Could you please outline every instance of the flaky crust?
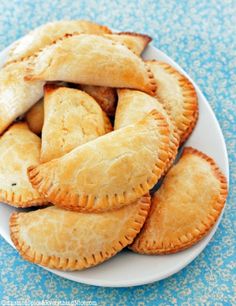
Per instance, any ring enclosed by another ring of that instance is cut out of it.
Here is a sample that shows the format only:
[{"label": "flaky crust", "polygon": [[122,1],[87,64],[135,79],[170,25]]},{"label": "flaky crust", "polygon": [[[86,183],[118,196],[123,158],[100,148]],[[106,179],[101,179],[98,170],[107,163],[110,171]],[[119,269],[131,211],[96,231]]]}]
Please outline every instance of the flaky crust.
[{"label": "flaky crust", "polygon": [[82,84],[113,87],[121,87],[136,88],[152,95],[155,95],[156,84],[152,73],[143,61],[125,46],[110,40],[101,36],[81,34],[82,35],[67,35],[53,44],[43,49],[38,55],[31,59],[31,66],[28,70],[27,80],[44,80],[51,81],[60,80]]},{"label": "flaky crust", "polygon": [[0,139],[0,201],[16,207],[22,207],[39,206],[43,205],[47,202],[36,190],[32,188],[27,176],[27,170],[28,166],[39,161],[40,147],[40,138],[30,131],[25,123],[16,123],[10,127]]},{"label": "flaky crust", "polygon": [[115,117],[114,130],[119,129],[128,125],[136,122],[142,119],[146,114],[154,109],[163,115],[167,122],[170,131],[169,142],[169,147],[168,152],[169,156],[166,163],[165,172],[167,171],[173,162],[177,154],[178,150],[179,142],[179,138],[175,127],[171,119],[161,103],[157,99],[139,91],[126,89],[118,89],[118,103]]},{"label": "flaky crust", "polygon": [[23,115],[34,104],[43,96],[43,88],[44,82],[40,81],[34,81],[28,82],[24,80],[28,62],[22,61],[23,62],[13,63],[1,69],[0,78],[0,134],[19,116]]},{"label": "flaky crust", "polygon": [[136,54],[136,55],[140,56],[141,54],[147,46],[152,40],[152,39],[150,36],[143,34],[131,32],[118,32],[120,33],[106,34],[103,36],[106,37],[112,40],[120,43],[124,45]]},{"label": "flaky crust", "polygon": [[27,213],[13,213],[10,219],[10,232],[12,241],[23,258],[31,262],[45,266],[49,268],[68,270],[81,270],[99,264],[113,256],[118,252],[131,243],[140,230],[146,218],[150,205],[150,199],[148,195],[140,199],[135,203],[114,211],[97,214],[89,214],[67,211],[52,206],[45,209]]},{"label": "flaky crust", "polygon": [[116,107],[117,99],[116,89],[110,87],[96,86],[88,85],[84,85],[80,84],[82,85],[78,85],[78,88],[84,91],[94,98],[108,116],[114,116]]},{"label": "flaky crust", "polygon": [[40,135],[42,130],[44,119],[44,106],[43,99],[40,99],[36,104],[32,106],[25,116],[25,119],[31,131],[38,135]]},{"label": "flaky crust", "polygon": [[147,63],[151,69],[154,75],[157,84],[157,88],[156,95],[159,101],[164,104],[166,108],[170,113],[175,124],[180,138],[180,143],[185,142],[192,132],[196,124],[198,117],[198,101],[197,94],[193,85],[187,78],[180,73],[173,67],[166,63],[153,60],[155,61],[147,61]]},{"label": "flaky crust", "polygon": [[42,142],[40,162],[44,163],[53,159],[61,157],[75,148],[87,142],[105,134],[113,129],[108,118],[94,99],[86,93],[80,90],[71,88],[61,87],[56,85],[48,84],[45,86],[44,105],[44,123],[42,133]]},{"label": "flaky crust", "polygon": [[184,149],[183,154],[180,160],[167,174],[161,187],[154,195],[150,212],[145,224],[142,230],[135,240],[131,248],[134,252],[149,254],[163,254],[174,253],[189,247],[197,242],[205,236],[213,226],[217,220],[224,206],[227,195],[227,182],[225,177],[220,170],[213,159],[199,151],[190,147]]},{"label": "flaky crust", "polygon": [[25,36],[15,43],[12,48],[9,52],[7,63],[14,61],[19,61],[25,58],[29,57],[33,55],[41,49],[67,34],[79,33],[96,34],[110,34],[111,30],[104,26],[94,23],[90,21],[82,20],[71,20],[69,21],[63,20],[60,21],[50,22],[39,27],[30,32]]},{"label": "flaky crust", "polygon": [[152,188],[162,174],[168,155],[167,151],[169,144],[169,130],[164,117],[155,111],[153,111],[142,120],[137,123],[104,135],[77,148],[60,158],[38,166],[33,166],[28,169],[28,175],[33,186],[53,203],[58,206],[73,210],[82,211],[105,211],[115,209],[133,202],[146,193]]}]

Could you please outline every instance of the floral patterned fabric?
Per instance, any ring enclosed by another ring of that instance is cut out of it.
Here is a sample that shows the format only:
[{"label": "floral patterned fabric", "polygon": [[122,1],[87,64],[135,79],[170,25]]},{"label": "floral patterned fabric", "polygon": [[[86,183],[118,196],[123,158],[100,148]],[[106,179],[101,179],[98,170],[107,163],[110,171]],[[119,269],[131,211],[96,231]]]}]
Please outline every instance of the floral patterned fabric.
[{"label": "floral patterned fabric", "polygon": [[81,18],[93,20],[123,31],[134,31],[146,33],[154,38],[153,44],[163,51],[181,65],[200,87],[214,110],[219,121],[226,140],[229,156],[231,176],[231,188],[225,212],[221,223],[214,237],[202,254],[193,262],[179,273],[165,280],[144,286],[117,289],[97,287],[81,284],[60,278],[35,265],[22,260],[15,250],[0,237],[0,300],[2,304],[8,305],[17,301],[23,301],[22,306],[28,303],[42,305],[48,301],[54,306],[54,300],[68,303],[80,305],[209,305],[236,305],[235,291],[236,275],[235,267],[236,259],[235,249],[236,241],[235,237],[236,161],[236,23],[236,0],[168,1],[164,0],[124,1],[89,0],[85,1],[57,0],[52,1],[28,0],[21,1],[13,0],[1,0],[0,5],[0,49],[4,48],[31,29],[45,22],[58,19],[76,19]]}]

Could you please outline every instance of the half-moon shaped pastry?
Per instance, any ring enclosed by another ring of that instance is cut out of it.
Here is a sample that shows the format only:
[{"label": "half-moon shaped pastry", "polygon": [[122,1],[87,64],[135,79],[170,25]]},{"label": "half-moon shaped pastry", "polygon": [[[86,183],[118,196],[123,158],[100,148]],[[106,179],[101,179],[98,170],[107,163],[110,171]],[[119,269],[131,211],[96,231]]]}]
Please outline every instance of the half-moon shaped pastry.
[{"label": "half-moon shaped pastry", "polygon": [[167,122],[170,132],[169,154],[169,158],[166,165],[165,171],[167,171],[170,166],[174,160],[176,156],[178,151],[179,139],[176,129],[172,121],[169,117],[163,106],[157,99],[139,91],[126,89],[118,89],[118,103],[115,117],[114,130],[119,129],[131,124],[135,123],[143,118],[148,113],[154,109],[156,110],[164,116]]},{"label": "half-moon shaped pastry", "polygon": [[23,123],[14,123],[0,138],[0,201],[16,207],[24,207],[39,206],[46,204],[46,200],[34,189],[32,188],[27,175],[27,169],[30,165],[39,163],[40,147],[41,143],[39,137],[29,130],[27,124]]},{"label": "half-moon shaped pastry", "polygon": [[40,99],[36,104],[32,106],[30,110],[26,113],[25,118],[26,121],[31,131],[38,135],[41,134],[42,129],[44,120],[44,106],[43,99]]},{"label": "half-moon shaped pastry", "polygon": [[10,64],[0,70],[0,134],[19,116],[23,115],[34,104],[43,96],[43,86],[45,82],[41,81],[25,81],[24,79],[27,67],[27,62],[25,61]]},{"label": "half-moon shaped pastry", "polygon": [[77,89],[63,87],[59,87],[55,85],[45,85],[44,104],[44,121],[42,133],[42,142],[40,162],[43,163],[62,156],[69,152],[74,148],[109,132],[113,129],[108,118],[94,99],[86,93]]},{"label": "half-moon shaped pastry", "polygon": [[82,35],[68,35],[55,43],[43,49],[36,57],[32,58],[31,67],[28,71],[28,75],[26,79],[31,80],[42,80],[53,81],[58,80],[82,84],[102,86],[135,88],[146,92],[152,95],[155,95],[156,85],[150,70],[143,61],[125,46],[110,40],[101,36],[81,34]]},{"label": "half-moon shaped pastry", "polygon": [[161,254],[174,253],[189,247],[198,241],[208,233],[215,223],[219,216],[225,203],[227,195],[227,183],[225,178],[215,163],[211,158],[197,150],[190,148],[185,148],[182,156],[178,163],[168,172],[160,188],[153,196],[151,209],[148,217],[142,230],[135,240],[131,248],[135,252],[147,254]]},{"label": "half-moon shaped pastry", "polygon": [[152,38],[147,35],[142,34],[138,33],[126,32],[121,32],[119,33],[107,34],[103,36],[106,37],[112,40],[120,43],[126,46],[127,47],[137,55],[140,56],[141,54],[149,43],[151,42]]},{"label": "half-moon shaped pastry", "polygon": [[88,85],[78,85],[78,88],[84,91],[94,98],[96,101],[101,107],[104,112],[109,116],[114,116],[116,107],[117,99],[116,89],[109,87],[98,86]]},{"label": "half-moon shaped pastry", "polygon": [[112,32],[106,27],[89,21],[83,20],[62,20],[48,23],[41,26],[35,29],[22,38],[14,44],[9,52],[8,63],[12,61],[18,61],[24,58],[29,57],[33,55],[41,49],[67,34],[79,33],[96,34],[107,34]]},{"label": "half-moon shaped pastry", "polygon": [[138,200],[132,204],[114,211],[99,213],[82,213],[65,210],[52,206],[32,212],[24,213],[13,213],[10,219],[10,224],[11,238],[17,249],[25,260],[51,268],[66,270],[81,270],[99,264],[113,256],[118,252],[131,243],[140,230],[146,218],[150,205],[150,199],[148,195]]},{"label": "half-moon shaped pastry", "polygon": [[137,123],[109,133],[76,148],[69,153],[60,158],[38,166],[33,166],[28,169],[28,174],[33,187],[48,198],[51,202],[58,206],[77,211],[96,212],[116,209],[124,205],[130,204],[148,192],[154,185],[162,173],[168,156],[169,136],[169,132],[167,124],[163,116],[155,111],[153,111],[142,120]]},{"label": "half-moon shaped pastry", "polygon": [[158,99],[165,107],[170,114],[175,124],[180,138],[180,142],[183,143],[188,138],[195,126],[198,118],[198,100],[196,92],[192,83],[184,76],[180,73],[173,67],[166,63],[153,60],[155,61],[149,61],[147,62],[153,73],[157,84],[157,88],[156,95]]}]

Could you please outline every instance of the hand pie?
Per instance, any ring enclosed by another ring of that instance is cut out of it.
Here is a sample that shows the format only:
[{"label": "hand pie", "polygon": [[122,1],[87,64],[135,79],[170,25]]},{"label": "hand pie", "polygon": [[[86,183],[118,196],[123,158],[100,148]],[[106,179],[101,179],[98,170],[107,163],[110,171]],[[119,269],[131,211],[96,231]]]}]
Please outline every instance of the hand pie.
[{"label": "hand pie", "polygon": [[142,230],[131,247],[132,250],[139,253],[152,254],[160,254],[173,253],[189,247],[200,240],[212,228],[220,214],[226,200],[227,194],[227,186],[226,179],[212,159],[206,155],[192,148],[185,148],[182,156],[177,165],[173,166],[166,176],[160,188],[153,196],[151,209],[148,217]]},{"label": "hand pie", "polygon": [[89,21],[83,20],[71,20],[67,21],[63,20],[48,23],[41,26],[30,32],[25,36],[15,43],[9,53],[8,63],[12,61],[18,61],[24,58],[29,57],[33,55],[41,49],[67,34],[79,33],[96,34],[108,34],[112,32],[106,27]]},{"label": "hand pie", "polygon": [[69,152],[73,149],[80,145],[98,137],[112,130],[111,124],[108,118],[94,99],[84,92],[77,89],[62,87],[58,87],[54,85],[45,85],[44,106],[44,114],[45,112],[44,123],[42,133],[42,144],[40,162],[43,163],[62,156]]},{"label": "hand pie", "polygon": [[126,89],[119,89],[118,92],[118,103],[116,111],[114,129],[119,129],[136,122],[140,120],[148,113],[152,110],[155,109],[162,114],[165,118],[167,122],[170,132],[170,140],[168,154],[169,152],[169,158],[166,165],[165,172],[170,167],[176,156],[178,151],[179,138],[175,127],[172,122],[162,105],[157,99],[139,91]]},{"label": "hand pie", "polygon": [[197,95],[195,91],[194,87],[190,81],[184,76],[171,66],[166,63],[157,61],[149,61],[147,62],[153,73],[157,84],[157,89],[156,93],[157,98],[165,107],[170,114],[175,124],[180,138],[180,142],[183,143],[188,138],[195,126],[198,118],[198,102]]},{"label": "hand pie", "polygon": [[32,188],[27,175],[27,168],[33,164],[38,164],[40,151],[40,138],[30,131],[25,123],[15,123],[0,138],[0,202],[8,203],[9,205],[17,207],[22,207],[39,206],[47,203],[46,201],[36,190]]},{"label": "hand pie", "polygon": [[43,99],[40,99],[36,104],[31,107],[31,108],[26,114],[25,118],[28,125],[31,131],[38,135],[41,134],[42,129],[44,120],[44,106]]},{"label": "hand pie", "polygon": [[151,42],[152,38],[147,35],[142,34],[138,33],[126,32],[119,32],[121,33],[105,34],[104,36],[114,41],[122,44],[129,48],[132,51],[137,55],[140,56],[141,54],[149,43]]},{"label": "hand pie", "polygon": [[146,92],[152,95],[155,95],[156,85],[150,70],[142,60],[126,47],[122,45],[101,36],[81,34],[77,35],[67,36],[53,44],[45,48],[32,60],[31,67],[28,71],[27,80],[44,80],[51,81],[60,80],[75,83],[91,85],[114,87],[122,87],[135,88]]},{"label": "hand pie", "polygon": [[110,87],[97,86],[87,85],[79,85],[78,88],[79,88],[87,93],[95,99],[97,103],[101,106],[102,110],[109,116],[114,116],[116,107],[117,94],[115,89]]},{"label": "hand pie", "polygon": [[163,116],[154,111],[137,123],[107,134],[74,149],[74,150],[60,158],[38,166],[33,166],[28,169],[28,174],[33,187],[48,198],[51,202],[58,206],[73,210],[91,212],[96,212],[116,209],[124,205],[130,204],[148,192],[154,185],[162,173],[168,156],[169,132],[166,121]]},{"label": "hand pie", "polygon": [[19,116],[23,115],[34,104],[43,96],[43,86],[45,82],[39,81],[25,81],[24,78],[27,67],[27,62],[25,61],[10,64],[7,66],[1,69],[0,74],[0,134]]},{"label": "hand pie", "polygon": [[118,252],[131,243],[141,228],[146,218],[150,205],[150,200],[149,196],[145,196],[132,204],[114,211],[97,214],[92,212],[88,214],[63,210],[53,206],[35,211],[24,213],[13,213],[10,219],[10,224],[11,238],[17,249],[23,258],[31,262],[51,268],[66,270],[81,270],[99,264],[113,256]]}]

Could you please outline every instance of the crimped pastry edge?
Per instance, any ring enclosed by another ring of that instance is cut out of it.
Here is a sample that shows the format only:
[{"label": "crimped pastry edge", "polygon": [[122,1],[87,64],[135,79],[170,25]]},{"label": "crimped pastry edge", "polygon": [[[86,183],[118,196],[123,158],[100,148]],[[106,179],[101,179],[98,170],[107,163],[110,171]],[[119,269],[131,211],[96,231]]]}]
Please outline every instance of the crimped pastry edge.
[{"label": "crimped pastry edge", "polygon": [[[182,88],[183,92],[184,101],[183,108],[183,119],[181,123],[182,123],[184,127],[180,129],[180,128],[177,129],[180,137],[180,145],[184,143],[188,138],[191,134],[197,122],[199,113],[198,104],[198,99],[196,91],[193,85],[187,77],[186,77],[173,67],[167,63],[161,61],[155,60],[145,61],[148,63],[156,63],[164,69],[169,73],[173,75],[177,78],[179,85]],[[191,114],[192,118],[190,120],[189,112],[193,113]],[[156,90],[156,95],[158,99],[158,97],[157,92]],[[157,91],[158,89],[158,84],[157,86]]]},{"label": "crimped pastry edge", "polygon": [[97,265],[107,260],[123,249],[125,247],[132,242],[141,229],[146,219],[150,206],[150,198],[149,193],[139,199],[141,206],[138,213],[133,220],[132,224],[128,230],[127,228],[127,234],[121,237],[121,238],[108,248],[95,254],[91,254],[90,258],[83,258],[82,260],[66,258],[61,259],[60,257],[54,256],[47,256],[43,254],[39,254],[33,250],[20,239],[19,232],[18,216],[23,213],[18,213],[14,212],[11,216],[9,221],[10,231],[10,235],[13,242],[22,257],[27,260],[33,263],[48,267],[49,268],[67,270],[80,270]]},{"label": "crimped pastry edge", "polygon": [[[139,236],[129,248],[133,251],[142,254],[156,255],[161,254],[170,254],[178,252],[190,247],[195,244],[205,236],[211,229],[215,224],[221,213],[226,201],[228,192],[227,182],[226,178],[221,171],[214,160],[210,157],[204,153],[198,150],[191,147],[184,148],[182,156],[188,154],[192,154],[197,156],[208,162],[212,169],[214,176],[219,180],[221,189],[219,197],[213,209],[217,212],[213,215],[208,215],[208,224],[202,222],[201,224],[204,228],[200,230],[197,228],[199,234],[194,236],[191,232],[187,235],[191,235],[191,239],[186,235],[179,237],[178,243],[174,245],[172,241],[172,246],[159,248],[158,249],[156,241],[151,242],[151,244],[147,241],[143,241],[142,237],[139,241]],[[145,223],[143,228],[145,230]],[[140,231],[140,235],[142,234]],[[183,239],[183,241],[180,240]]]},{"label": "crimped pastry edge", "polygon": [[[59,38],[52,43],[48,45],[41,49],[33,55],[27,58],[30,60],[31,58],[33,62],[29,62],[26,70],[26,74],[24,78],[27,81],[37,80],[41,80],[43,79],[39,76],[43,73],[41,73],[37,75],[31,74],[34,70],[35,62],[35,60],[41,52],[45,49],[53,45],[59,43],[57,42],[65,40],[68,38],[80,35],[84,33],[80,33],[76,32],[72,34],[66,34],[63,36]],[[153,96],[155,96],[157,87],[155,79],[153,74],[151,70],[146,63],[129,48],[125,45],[120,42],[113,41],[106,37],[102,35],[96,35],[94,36],[99,36],[110,41],[113,45],[120,45],[124,47],[130,51],[135,56],[141,60],[144,64],[146,69],[149,82],[146,86],[145,90],[143,89],[141,90]],[[88,35],[90,34],[86,34],[84,35]],[[98,86],[100,85],[95,85]]]},{"label": "crimped pastry edge", "polygon": [[[82,212],[101,212],[120,208],[133,202],[148,192],[155,184],[162,175],[165,169],[166,161],[169,155],[168,151],[169,147],[169,130],[165,118],[155,110],[154,110],[149,113],[155,120],[159,122],[158,126],[160,127],[160,136],[162,140],[162,144],[160,146],[160,151],[158,160],[157,160],[151,175],[144,183],[134,187],[128,192],[120,194],[105,195],[101,198],[89,195],[81,194],[82,195],[71,194],[66,190],[63,191],[58,188],[53,188],[53,183],[46,178],[44,185],[40,185],[43,179],[40,175],[40,171],[38,166],[32,166],[28,168],[28,176],[33,188],[46,197],[48,201],[59,207],[70,210]],[[164,160],[160,159],[164,156]]]},{"label": "crimped pastry edge", "polygon": [[[179,146],[179,135],[177,131],[177,129],[174,123],[170,113],[166,106],[159,101],[157,97],[151,97],[155,99],[156,99],[158,104],[162,107],[163,110],[165,115],[164,116],[166,120],[168,125],[170,124],[168,123],[172,124],[173,130],[169,142],[169,148],[168,152],[169,156],[167,161],[166,162],[166,166],[163,175],[165,175],[168,170],[173,163],[177,155]],[[139,92],[138,90],[130,89],[118,89],[117,92],[118,98],[118,102],[119,104],[119,99],[122,99],[122,95],[125,94],[123,91],[128,91]],[[158,109],[157,112],[159,112]]]},{"label": "crimped pastry edge", "polygon": [[25,208],[35,206],[44,206],[48,204],[47,200],[45,198],[37,196],[36,198],[34,194],[35,193],[30,192],[26,195],[29,197],[22,197],[22,195],[11,191],[12,192],[10,192],[6,190],[0,189],[0,202],[2,202],[11,206],[18,208]]}]

